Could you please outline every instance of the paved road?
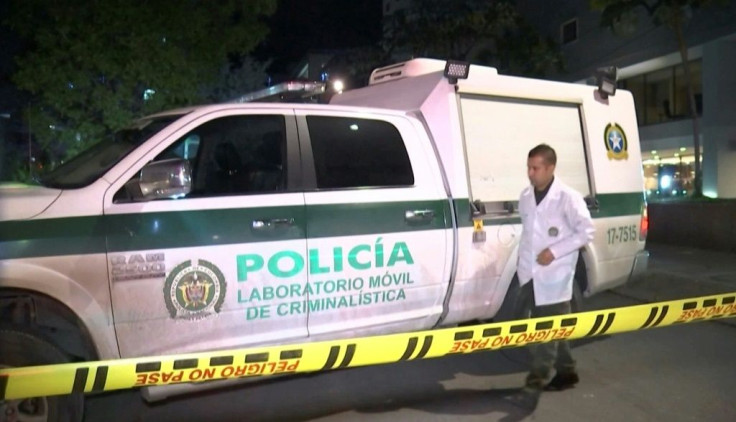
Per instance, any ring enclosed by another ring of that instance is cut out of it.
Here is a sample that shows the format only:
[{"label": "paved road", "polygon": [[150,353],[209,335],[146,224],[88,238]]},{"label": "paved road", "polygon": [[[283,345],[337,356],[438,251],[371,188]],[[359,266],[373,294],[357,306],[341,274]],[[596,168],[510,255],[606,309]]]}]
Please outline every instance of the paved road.
[{"label": "paved road", "polygon": [[[725,320],[674,326],[574,342],[573,352],[578,361],[582,381],[576,389],[544,394],[536,411],[530,414],[509,404],[502,398],[522,385],[525,374],[524,349],[481,353],[383,366],[336,371],[245,386],[220,392],[176,399],[153,405],[143,403],[136,392],[129,390],[88,399],[88,422],[143,421],[272,421],[295,420],[333,421],[565,421],[736,421],[736,402],[733,398],[736,390],[736,318]],[[654,246],[649,274],[643,281],[595,297],[588,302],[588,308],[604,308],[632,305],[646,301],[682,298],[736,290],[736,256],[688,249]]]}]

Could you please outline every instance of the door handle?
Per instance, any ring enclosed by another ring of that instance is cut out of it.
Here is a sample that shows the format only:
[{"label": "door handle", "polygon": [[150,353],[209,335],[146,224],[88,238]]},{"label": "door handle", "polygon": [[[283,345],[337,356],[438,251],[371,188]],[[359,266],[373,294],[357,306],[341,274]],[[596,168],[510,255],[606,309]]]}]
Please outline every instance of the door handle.
[{"label": "door handle", "polygon": [[430,210],[406,210],[405,213],[405,220],[410,223],[427,223],[431,221],[434,217],[434,211]]},{"label": "door handle", "polygon": [[283,218],[279,219],[252,220],[252,229],[262,231],[265,230],[272,230],[281,228],[285,228],[293,226],[295,222],[294,218]]}]

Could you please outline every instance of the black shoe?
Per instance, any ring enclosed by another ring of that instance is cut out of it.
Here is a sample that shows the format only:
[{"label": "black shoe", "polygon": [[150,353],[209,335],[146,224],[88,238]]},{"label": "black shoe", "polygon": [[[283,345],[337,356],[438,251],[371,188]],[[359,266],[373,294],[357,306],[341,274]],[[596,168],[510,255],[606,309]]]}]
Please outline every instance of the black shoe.
[{"label": "black shoe", "polygon": [[579,382],[579,377],[577,373],[573,372],[566,373],[557,373],[550,382],[546,385],[544,389],[548,391],[561,391],[572,387]]},{"label": "black shoe", "polygon": [[505,400],[514,405],[521,408],[528,410],[533,410],[537,407],[541,393],[541,389],[536,388],[525,387],[518,392],[510,396],[505,397]]}]

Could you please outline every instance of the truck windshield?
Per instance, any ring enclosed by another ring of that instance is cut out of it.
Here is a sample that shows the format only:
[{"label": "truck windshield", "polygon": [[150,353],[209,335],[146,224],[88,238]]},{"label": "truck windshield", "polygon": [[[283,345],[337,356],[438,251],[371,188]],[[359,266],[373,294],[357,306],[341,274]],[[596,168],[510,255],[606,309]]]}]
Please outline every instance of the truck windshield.
[{"label": "truck windshield", "polygon": [[133,125],[114,133],[110,140],[104,140],[97,143],[68,160],[50,172],[40,177],[37,181],[45,187],[64,189],[71,189],[84,187],[95,181],[138,146],[182,116],[181,114],[150,118],[146,118],[135,121]]}]

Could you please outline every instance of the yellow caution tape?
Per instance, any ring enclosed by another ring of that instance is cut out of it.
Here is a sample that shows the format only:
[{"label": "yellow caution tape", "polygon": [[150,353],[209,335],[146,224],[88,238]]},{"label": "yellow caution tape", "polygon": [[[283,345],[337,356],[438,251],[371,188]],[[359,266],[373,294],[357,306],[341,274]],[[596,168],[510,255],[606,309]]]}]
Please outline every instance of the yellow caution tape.
[{"label": "yellow caution tape", "polygon": [[0,369],[0,399],[13,399],[74,393],[107,391],[137,387],[234,378],[297,373],[391,363],[409,360],[440,357],[452,354],[526,346],[533,343],[606,335],[711,319],[736,316],[736,293],[725,294],[594,311],[551,317],[397,334],[310,343],[153,357]]}]

